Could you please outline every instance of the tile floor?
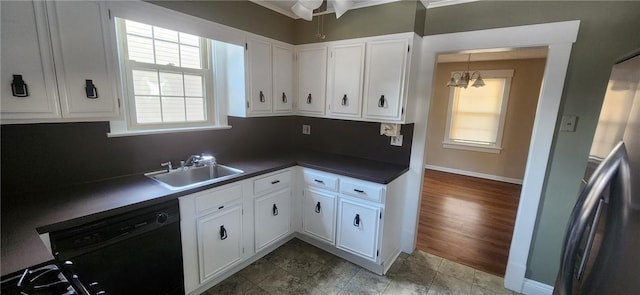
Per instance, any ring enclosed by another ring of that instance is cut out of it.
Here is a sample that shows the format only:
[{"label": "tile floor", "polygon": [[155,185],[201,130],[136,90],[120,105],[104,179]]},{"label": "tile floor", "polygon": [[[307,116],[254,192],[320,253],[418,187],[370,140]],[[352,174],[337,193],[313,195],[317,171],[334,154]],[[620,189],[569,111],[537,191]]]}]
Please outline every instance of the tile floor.
[{"label": "tile floor", "polygon": [[385,276],[380,276],[297,239],[293,239],[274,251],[204,293],[204,295],[223,294],[387,294],[415,294],[438,295],[442,294],[463,295],[487,295],[516,294],[503,287],[503,279],[439,257],[417,250],[411,255],[401,254]]}]

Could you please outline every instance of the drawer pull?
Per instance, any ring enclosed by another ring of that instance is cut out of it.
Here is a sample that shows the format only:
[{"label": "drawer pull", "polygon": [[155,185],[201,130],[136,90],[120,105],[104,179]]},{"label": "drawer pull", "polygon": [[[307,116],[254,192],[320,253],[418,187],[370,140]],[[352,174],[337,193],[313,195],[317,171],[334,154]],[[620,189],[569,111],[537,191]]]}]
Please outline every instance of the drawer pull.
[{"label": "drawer pull", "polygon": [[316,179],[313,180],[316,182],[322,184],[324,184],[324,181]]},{"label": "drawer pull", "polygon": [[223,240],[227,239],[228,235],[227,234],[226,228],[225,230],[224,225],[221,225],[220,228],[220,239]]},{"label": "drawer pull", "polygon": [[27,85],[24,81],[22,77],[22,75],[13,75],[13,79],[11,85],[12,91],[12,95],[16,97],[28,97],[29,93]]},{"label": "drawer pull", "polygon": [[360,227],[360,218],[359,214],[356,214],[354,220],[353,225],[357,227]]},{"label": "drawer pull", "polygon": [[315,211],[316,213],[320,213],[321,211],[321,203],[319,202],[318,201],[315,207]]},{"label": "drawer pull", "polygon": [[95,99],[98,98],[98,93],[97,89],[93,83],[93,81],[88,79],[86,79],[85,82],[85,87],[86,97],[91,99]]},{"label": "drawer pull", "polygon": [[363,190],[355,189],[354,190],[355,192],[360,193],[364,193],[364,191]]},{"label": "drawer pull", "polygon": [[273,185],[274,185],[281,182],[279,181],[281,180],[275,180],[270,183]]},{"label": "drawer pull", "polygon": [[273,204],[272,211],[273,216],[277,216],[278,214],[278,209],[276,205],[277,204]]},{"label": "drawer pull", "polygon": [[386,102],[384,94],[383,96],[382,94],[378,102],[378,107],[383,108],[385,107],[385,102]]}]

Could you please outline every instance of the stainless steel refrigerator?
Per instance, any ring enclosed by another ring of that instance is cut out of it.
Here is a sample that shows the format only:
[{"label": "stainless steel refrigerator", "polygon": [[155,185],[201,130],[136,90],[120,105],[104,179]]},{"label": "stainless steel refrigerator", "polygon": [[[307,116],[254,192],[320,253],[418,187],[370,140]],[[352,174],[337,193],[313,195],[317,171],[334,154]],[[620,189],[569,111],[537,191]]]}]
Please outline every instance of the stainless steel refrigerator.
[{"label": "stainless steel refrigerator", "polygon": [[640,294],[640,51],[614,64],[591,150],[583,188],[574,207],[569,220],[565,237],[560,269],[555,285],[554,295],[592,295]]}]

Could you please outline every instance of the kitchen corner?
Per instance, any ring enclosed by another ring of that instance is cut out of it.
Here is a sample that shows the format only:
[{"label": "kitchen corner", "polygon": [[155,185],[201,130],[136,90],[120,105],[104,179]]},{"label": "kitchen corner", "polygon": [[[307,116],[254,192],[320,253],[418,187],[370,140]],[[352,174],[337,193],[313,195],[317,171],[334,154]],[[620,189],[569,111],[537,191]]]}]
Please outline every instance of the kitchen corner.
[{"label": "kitchen corner", "polygon": [[[176,135],[155,135],[140,139],[127,139],[124,145],[116,139],[109,139],[99,130],[109,126],[104,123],[85,123],[2,126],[2,173],[2,275],[53,259],[37,234],[69,227],[171,200],[181,196],[297,165],[383,184],[388,183],[408,170],[408,153],[398,149],[382,150],[377,159],[372,158],[367,146],[378,146],[383,140],[388,146],[387,137],[377,135],[378,124],[359,122],[349,122],[306,118],[284,117],[276,118],[229,119],[234,128],[228,131],[214,131],[202,132],[207,138],[191,135],[195,142],[182,142],[167,141],[167,146],[153,147],[158,141],[175,140]],[[158,155],[167,155],[173,162],[178,157],[203,151],[219,151],[217,158],[220,163],[240,169],[245,172],[217,183],[193,189],[173,191],[144,176],[143,172],[158,170],[160,162]],[[324,128],[342,129],[341,134],[325,135],[335,136],[336,142],[333,146],[325,144],[320,152],[313,145],[316,139],[308,137],[298,138],[287,128],[298,124],[297,120],[312,120],[318,137]],[[125,171],[130,168],[141,172],[113,175],[103,172],[106,177],[87,181],[83,177],[96,174],[96,167],[106,162],[109,169]],[[30,141],[38,138],[38,144],[20,139],[19,133],[42,133],[40,137],[29,134]],[[18,181],[25,186],[18,188],[4,185],[17,177],[29,178]],[[119,150],[127,147],[136,153],[115,154],[113,148]],[[28,191],[28,184],[40,179],[45,183],[32,186],[33,191]],[[74,179],[75,183],[59,184],[66,178]],[[73,147],[60,143],[65,141],[74,143]],[[59,166],[62,160],[69,160],[66,166]],[[140,152],[147,149],[156,152],[145,154]],[[13,157],[4,157],[9,149]],[[335,124],[341,124],[344,128],[333,128]],[[406,157],[402,162],[388,155],[399,158]],[[31,153],[36,153],[37,157],[26,157]],[[358,133],[358,136],[349,136],[349,132]],[[17,163],[23,158],[22,165],[12,166]],[[281,141],[269,141],[270,136]],[[29,161],[40,161],[39,166]],[[369,157],[353,157],[359,154]],[[81,158],[74,158],[78,152]],[[43,186],[52,187],[48,191]]]}]

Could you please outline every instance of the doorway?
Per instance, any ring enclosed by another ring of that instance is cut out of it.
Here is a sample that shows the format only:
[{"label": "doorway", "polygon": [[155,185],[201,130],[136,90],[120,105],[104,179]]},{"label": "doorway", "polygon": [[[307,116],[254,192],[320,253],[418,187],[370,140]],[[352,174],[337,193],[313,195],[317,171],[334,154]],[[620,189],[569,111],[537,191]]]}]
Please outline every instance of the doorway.
[{"label": "doorway", "polygon": [[[502,277],[505,273],[521,188],[547,55],[547,47],[537,48],[494,49],[464,53],[444,53],[438,55],[427,129],[425,167],[418,231],[417,249]],[[464,73],[469,73],[468,87],[444,86],[451,85],[451,78],[459,78]],[[476,81],[481,81],[485,86],[471,87]]]},{"label": "doorway", "polygon": [[504,281],[507,288],[521,292],[529,286],[534,286],[537,282],[531,282],[525,278],[529,252],[533,236],[537,214],[546,174],[560,103],[572,45],[576,41],[580,20],[560,22],[445,34],[426,36],[422,38],[420,79],[425,82],[418,91],[419,98],[416,108],[416,116],[410,165],[407,178],[403,221],[402,242],[402,252],[411,253],[415,248],[417,235],[418,215],[420,204],[420,195],[423,179],[427,121],[426,117],[429,112],[430,93],[434,86],[432,77],[435,67],[437,53],[500,47],[509,48],[540,46],[549,46],[549,51],[537,111],[525,173]]}]

